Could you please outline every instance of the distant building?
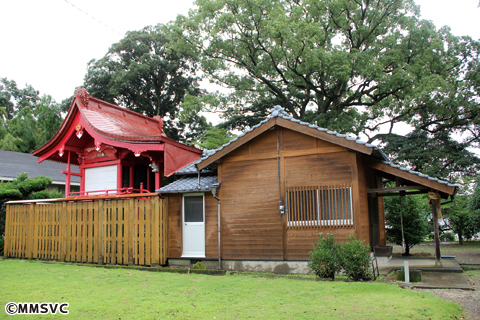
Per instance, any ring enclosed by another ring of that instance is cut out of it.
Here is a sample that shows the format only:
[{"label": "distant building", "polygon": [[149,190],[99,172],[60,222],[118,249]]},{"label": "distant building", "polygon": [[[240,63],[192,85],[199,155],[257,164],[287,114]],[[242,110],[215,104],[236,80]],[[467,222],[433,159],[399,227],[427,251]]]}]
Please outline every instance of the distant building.
[{"label": "distant building", "polygon": [[[38,163],[38,158],[31,154],[8,151],[0,150],[0,181],[11,181],[17,177],[19,173],[27,172],[29,177],[33,178],[37,176],[44,176],[52,179],[52,184],[48,187],[49,191],[55,188],[59,191],[63,193],[65,189],[65,175],[60,172],[66,168],[65,164],[51,161],[45,161],[41,163]],[[72,175],[71,188],[71,192],[79,191],[80,185],[80,178]],[[77,166],[72,166],[72,171],[77,172],[79,171]]]}]

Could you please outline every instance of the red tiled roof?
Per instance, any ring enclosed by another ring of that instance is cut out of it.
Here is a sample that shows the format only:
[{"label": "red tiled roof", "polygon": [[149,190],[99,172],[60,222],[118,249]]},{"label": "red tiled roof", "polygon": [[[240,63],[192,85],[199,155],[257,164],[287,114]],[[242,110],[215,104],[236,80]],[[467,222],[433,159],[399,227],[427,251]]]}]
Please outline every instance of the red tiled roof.
[{"label": "red tiled roof", "polygon": [[62,162],[66,161],[57,152],[62,145],[72,147],[82,148],[85,143],[83,136],[80,140],[76,137],[74,127],[81,123],[92,136],[106,144],[138,151],[161,150],[159,145],[168,144],[200,156],[202,151],[196,148],[182,144],[167,137],[163,130],[163,121],[159,115],[151,118],[121,107],[90,96],[85,89],[78,89],[74,97],[67,116],[60,128],[52,139],[44,145],[33,151],[33,155],[38,156],[40,161],[47,159]]}]

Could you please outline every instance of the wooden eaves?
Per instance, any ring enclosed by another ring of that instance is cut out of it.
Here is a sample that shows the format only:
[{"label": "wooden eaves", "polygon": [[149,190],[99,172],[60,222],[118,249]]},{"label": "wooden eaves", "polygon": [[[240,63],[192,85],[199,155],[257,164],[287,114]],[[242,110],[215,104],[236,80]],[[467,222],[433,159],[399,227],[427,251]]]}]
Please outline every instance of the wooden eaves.
[{"label": "wooden eaves", "polygon": [[[366,164],[371,168],[376,170],[381,176],[394,180],[401,180],[405,186],[398,186],[390,188],[384,188],[368,189],[367,192],[371,194],[376,194],[379,196],[384,196],[395,195],[401,192],[405,192],[409,194],[427,193],[430,191],[434,191],[439,193],[443,199],[447,199],[449,195],[453,197],[457,189],[456,187],[425,178],[410,172],[399,169],[378,161],[372,160]],[[407,192],[411,190],[418,190],[416,191]]]}]

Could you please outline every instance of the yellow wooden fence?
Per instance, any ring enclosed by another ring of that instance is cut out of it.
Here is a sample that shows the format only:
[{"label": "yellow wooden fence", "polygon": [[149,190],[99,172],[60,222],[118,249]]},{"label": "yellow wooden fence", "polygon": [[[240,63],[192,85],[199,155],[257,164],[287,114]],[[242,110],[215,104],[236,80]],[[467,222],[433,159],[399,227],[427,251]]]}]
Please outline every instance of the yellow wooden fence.
[{"label": "yellow wooden fence", "polygon": [[4,256],[8,257],[61,260],[71,262],[148,265],[158,264],[162,265],[166,264],[167,241],[166,237],[167,229],[166,223],[167,219],[166,200],[160,198],[155,193],[146,198],[144,194],[136,197],[116,198],[110,198],[103,197],[95,199],[68,201],[63,199],[51,202],[34,201],[27,203],[11,202],[7,203]]}]

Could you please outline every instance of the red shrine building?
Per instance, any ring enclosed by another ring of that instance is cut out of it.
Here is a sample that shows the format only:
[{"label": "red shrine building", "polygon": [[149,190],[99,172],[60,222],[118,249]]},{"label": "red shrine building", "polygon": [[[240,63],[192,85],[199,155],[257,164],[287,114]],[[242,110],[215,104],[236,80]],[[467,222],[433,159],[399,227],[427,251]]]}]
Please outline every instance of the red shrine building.
[{"label": "red shrine building", "polygon": [[[44,145],[32,153],[39,158],[39,163],[46,160],[65,163],[67,169],[61,172],[65,174],[65,196],[88,196],[146,192],[153,192],[161,187],[162,175],[168,176],[201,157],[202,150],[174,141],[166,136],[163,129],[163,120],[160,116],[148,117],[110,103],[91,97],[85,89],[81,88],[77,90],[65,120],[53,138]],[[80,192],[72,193],[70,189],[71,176],[80,176]],[[71,164],[79,166],[79,172],[72,172]]]}]

